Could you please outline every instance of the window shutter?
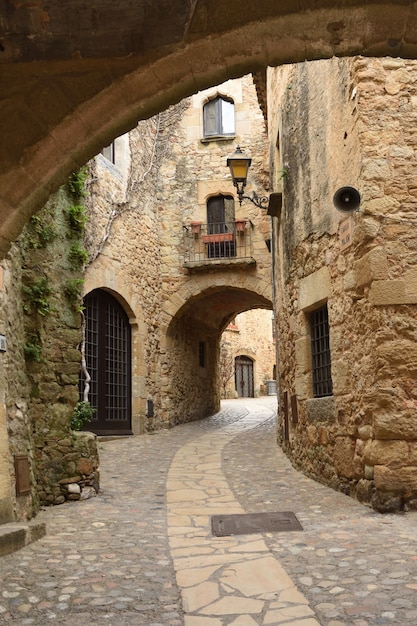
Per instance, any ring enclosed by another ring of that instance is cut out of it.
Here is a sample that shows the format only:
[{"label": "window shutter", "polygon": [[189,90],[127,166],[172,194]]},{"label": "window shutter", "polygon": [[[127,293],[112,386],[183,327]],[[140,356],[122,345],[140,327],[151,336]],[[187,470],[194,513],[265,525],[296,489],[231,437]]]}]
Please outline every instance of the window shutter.
[{"label": "window shutter", "polygon": [[217,103],[216,100],[211,100],[205,104],[203,111],[204,136],[213,136],[219,134],[218,129]]},{"label": "window shutter", "polygon": [[[218,229],[220,224],[224,224],[225,220],[224,196],[216,196],[208,199],[207,206],[207,222],[211,225],[216,224]],[[209,232],[215,232],[213,229]],[[224,232],[218,230],[216,232]]]},{"label": "window shutter", "polygon": [[225,214],[225,221],[228,225],[228,229],[232,229],[231,223],[233,223],[235,219],[234,201],[233,197],[227,196],[224,198]]}]

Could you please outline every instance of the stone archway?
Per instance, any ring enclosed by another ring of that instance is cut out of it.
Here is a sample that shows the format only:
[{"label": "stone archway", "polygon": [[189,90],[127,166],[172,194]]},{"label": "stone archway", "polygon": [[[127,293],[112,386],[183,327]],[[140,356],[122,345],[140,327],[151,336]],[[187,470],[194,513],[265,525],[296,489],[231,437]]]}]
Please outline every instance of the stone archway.
[{"label": "stone archway", "polygon": [[128,316],[131,332],[131,383],[132,395],[131,399],[132,421],[132,428],[133,434],[141,434],[144,429],[143,418],[146,408],[146,399],[143,394],[138,391],[144,388],[143,382],[145,374],[145,365],[142,347],[145,341],[146,329],[144,322],[144,314],[141,303],[134,292],[119,273],[115,272],[107,266],[104,258],[99,258],[93,267],[90,267],[85,276],[84,291],[84,296],[95,290],[99,290],[107,292],[119,302]]},{"label": "stone archway", "polygon": [[0,258],[4,254],[30,216],[69,175],[117,136],[133,127],[138,119],[144,119],[202,88],[273,65],[323,58],[361,54],[372,56],[388,55],[415,58],[417,54],[417,10],[412,0],[380,0],[370,4],[353,0],[318,0],[313,4],[305,0],[295,7],[292,1],[255,3],[243,0],[237,13],[231,0],[197,1],[185,5],[181,0],[160,0],[149,5],[142,0],[122,8],[116,3],[109,5],[102,0],[93,0],[86,5],[80,0],[73,2],[70,9],[57,0],[51,0],[46,8],[40,3],[8,4],[3,12],[0,62],[2,87],[0,106],[1,131],[0,162]]},{"label": "stone archway", "polygon": [[164,352],[165,357],[164,374],[161,384],[162,393],[161,402],[162,413],[171,425],[205,417],[218,411],[220,406],[220,390],[218,368],[220,339],[222,332],[231,319],[238,313],[256,308],[272,309],[271,286],[269,286],[269,294],[262,293],[262,281],[258,279],[256,288],[256,280],[251,277],[229,277],[229,284],[220,278],[216,280],[211,279],[211,284],[202,290],[200,285],[195,285],[193,294],[181,302],[180,294],[176,294],[170,303],[165,303],[164,310],[173,312],[166,327]]}]

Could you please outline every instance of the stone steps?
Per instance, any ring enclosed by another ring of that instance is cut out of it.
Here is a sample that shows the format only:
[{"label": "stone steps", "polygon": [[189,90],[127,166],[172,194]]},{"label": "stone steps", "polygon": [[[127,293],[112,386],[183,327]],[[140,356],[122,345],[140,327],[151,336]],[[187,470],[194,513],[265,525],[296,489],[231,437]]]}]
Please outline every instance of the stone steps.
[{"label": "stone steps", "polygon": [[45,536],[46,532],[46,527],[45,523],[32,521],[30,522],[16,522],[0,525],[0,557],[12,553]]}]

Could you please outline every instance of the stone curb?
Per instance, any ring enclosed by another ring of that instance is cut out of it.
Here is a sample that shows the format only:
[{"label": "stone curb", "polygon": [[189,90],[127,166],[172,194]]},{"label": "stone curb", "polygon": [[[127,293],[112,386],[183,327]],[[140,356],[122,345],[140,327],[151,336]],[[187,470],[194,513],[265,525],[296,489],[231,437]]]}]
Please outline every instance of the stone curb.
[{"label": "stone curb", "polygon": [[37,522],[29,522],[27,523],[7,523],[0,526],[0,557],[16,551],[45,536],[46,532],[46,524]]}]

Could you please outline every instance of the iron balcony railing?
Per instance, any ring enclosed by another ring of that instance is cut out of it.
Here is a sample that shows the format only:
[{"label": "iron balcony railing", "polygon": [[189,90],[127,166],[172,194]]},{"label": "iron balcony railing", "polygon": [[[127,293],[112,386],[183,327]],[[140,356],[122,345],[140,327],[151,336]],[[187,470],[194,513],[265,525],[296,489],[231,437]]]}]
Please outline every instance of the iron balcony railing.
[{"label": "iron balcony railing", "polygon": [[236,220],[232,222],[214,223],[206,224],[199,222],[193,222],[183,227],[185,263],[208,263],[220,260],[249,259],[252,255],[252,225],[250,220]]}]

